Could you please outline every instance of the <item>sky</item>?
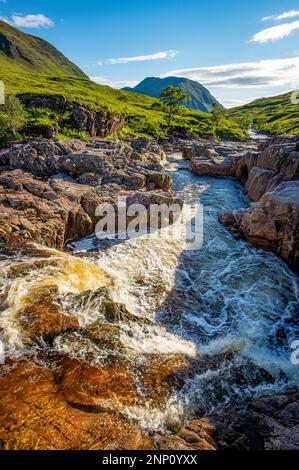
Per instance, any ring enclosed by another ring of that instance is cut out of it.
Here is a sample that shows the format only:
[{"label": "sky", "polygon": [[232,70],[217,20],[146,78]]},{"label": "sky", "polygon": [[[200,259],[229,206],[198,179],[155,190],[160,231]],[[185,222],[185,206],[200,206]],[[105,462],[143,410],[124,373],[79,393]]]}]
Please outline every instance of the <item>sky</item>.
[{"label": "sky", "polygon": [[299,1],[289,0],[224,0],[112,0],[0,0],[0,17],[23,31],[46,39],[84,70],[91,78],[99,83],[115,87],[133,86],[148,76],[164,77],[172,75],[193,79],[207,87],[215,97],[227,107],[237,106],[258,98],[274,95],[299,88]]}]

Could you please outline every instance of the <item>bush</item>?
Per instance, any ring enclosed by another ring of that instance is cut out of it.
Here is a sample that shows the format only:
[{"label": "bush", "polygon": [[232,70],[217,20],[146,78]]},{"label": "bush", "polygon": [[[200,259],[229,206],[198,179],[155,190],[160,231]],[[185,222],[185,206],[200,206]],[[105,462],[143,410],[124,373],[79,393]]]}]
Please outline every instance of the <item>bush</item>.
[{"label": "bush", "polygon": [[24,107],[15,95],[7,95],[5,99],[5,104],[0,106],[0,142],[6,142],[16,137],[18,131],[22,129],[25,125],[27,121],[27,114]]},{"label": "bush", "polygon": [[157,139],[165,137],[165,130],[162,123],[158,123],[157,121],[149,120],[146,117],[138,115],[134,115],[127,118],[127,124],[129,128],[133,130],[134,134],[144,135],[147,136],[152,137]]}]

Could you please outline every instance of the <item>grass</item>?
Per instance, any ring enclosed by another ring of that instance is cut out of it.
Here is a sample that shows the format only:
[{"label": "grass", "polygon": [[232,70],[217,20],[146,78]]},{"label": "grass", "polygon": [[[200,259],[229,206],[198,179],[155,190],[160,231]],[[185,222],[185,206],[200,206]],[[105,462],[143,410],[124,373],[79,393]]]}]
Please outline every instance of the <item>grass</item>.
[{"label": "grass", "polygon": [[[121,135],[148,136],[156,138],[165,136],[167,128],[166,117],[162,110],[154,107],[158,100],[144,95],[117,90],[92,82],[76,65],[72,63],[50,44],[42,39],[24,33],[0,20],[0,79],[5,83],[6,93],[13,94],[29,93],[36,94],[52,94],[65,96],[69,102],[78,103],[88,108],[99,111],[108,116],[121,115],[126,115],[126,126],[122,131]],[[212,123],[209,114],[181,107],[180,112],[174,116],[172,126],[182,128],[200,135],[212,134]],[[66,128],[65,118],[45,109],[29,110],[29,126],[51,126],[57,134],[68,135],[76,131]],[[219,137],[223,136],[233,139],[243,139],[247,136],[244,131],[233,123],[226,121],[219,131]]]},{"label": "grass", "polygon": [[6,75],[11,74],[21,73],[25,71],[41,74],[42,73],[55,76],[64,76],[87,77],[80,68],[71,62],[60,52],[56,48],[46,41],[40,38],[24,33],[5,22],[0,20],[0,36],[1,40],[0,55],[0,68],[6,71]]},{"label": "grass", "polygon": [[[107,86],[99,85],[88,79],[72,77],[55,77],[47,75],[34,74],[22,71],[18,73],[7,73],[6,69],[0,68],[0,79],[5,83],[6,93],[18,94],[25,93],[64,95],[70,102],[75,102],[92,109],[111,115],[126,115],[126,126],[122,134],[138,136],[142,135],[156,138],[165,136],[166,130],[166,117],[164,112],[152,108],[157,99],[134,93],[114,89]],[[180,114],[175,115],[171,127],[179,127],[201,135],[212,134],[212,122],[209,114],[192,110],[182,107]],[[31,124],[40,124],[51,125],[59,130],[58,116],[48,110],[38,110],[34,113],[30,113]],[[219,131],[219,137],[223,137],[236,140],[246,139],[246,133],[233,122],[226,120]]]},{"label": "grass", "polygon": [[293,104],[291,101],[291,93],[284,94],[269,98],[259,99],[247,105],[229,110],[226,113],[228,118],[240,123],[245,118],[251,120],[254,128],[260,131],[273,134],[282,135],[294,135],[299,134],[299,104]]}]

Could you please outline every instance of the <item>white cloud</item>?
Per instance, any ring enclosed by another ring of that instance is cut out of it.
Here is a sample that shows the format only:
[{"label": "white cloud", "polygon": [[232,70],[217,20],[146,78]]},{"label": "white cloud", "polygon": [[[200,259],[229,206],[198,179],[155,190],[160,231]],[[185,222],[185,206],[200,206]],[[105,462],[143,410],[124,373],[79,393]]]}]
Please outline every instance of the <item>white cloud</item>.
[{"label": "white cloud", "polygon": [[265,60],[253,62],[206,67],[202,67],[169,71],[161,77],[173,76],[184,77],[199,82],[208,87],[215,87],[232,89],[237,88],[255,88],[290,85],[298,82],[299,72],[299,56],[293,58]]},{"label": "white cloud", "polygon": [[278,15],[273,15],[264,17],[262,20],[263,21],[278,21],[286,19],[293,18],[299,16],[299,10],[293,10],[295,9],[291,10],[290,10]]},{"label": "white cloud", "polygon": [[49,28],[54,26],[54,22],[49,18],[42,14],[31,14],[25,15],[19,14],[15,14],[8,18],[4,17],[0,17],[0,19],[14,26],[18,27],[38,29],[43,28]]},{"label": "white cloud", "polygon": [[[168,51],[162,51],[147,55],[133,56],[129,57],[115,58],[109,59],[104,62],[107,64],[125,64],[133,62],[143,62],[148,61],[163,60],[168,59],[175,58],[178,53],[178,51],[174,50],[170,50]],[[100,61],[99,64],[100,66]]]},{"label": "white cloud", "polygon": [[299,29],[299,21],[293,21],[295,22],[281,24],[281,25],[268,28],[261,31],[257,33],[251,38],[251,42],[264,43],[269,41],[273,41],[277,40],[282,39],[290,35],[295,30]]},{"label": "white cloud", "polygon": [[220,97],[219,101],[226,107],[224,108],[232,108],[242,106],[246,104],[250,103],[256,99],[256,97],[247,97],[249,98],[239,99],[221,99]]},{"label": "white cloud", "polygon": [[140,82],[137,81],[128,81],[130,80],[124,81],[110,81],[106,78],[102,76],[91,76],[90,79],[99,84],[106,85],[115,88],[134,87]]}]

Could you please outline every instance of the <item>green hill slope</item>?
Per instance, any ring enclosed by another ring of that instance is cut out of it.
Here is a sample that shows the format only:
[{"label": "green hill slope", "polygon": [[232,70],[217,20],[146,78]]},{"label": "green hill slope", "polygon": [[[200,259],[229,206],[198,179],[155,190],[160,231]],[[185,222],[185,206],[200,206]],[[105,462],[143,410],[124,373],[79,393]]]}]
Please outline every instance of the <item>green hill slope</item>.
[{"label": "green hill slope", "polygon": [[86,77],[83,71],[69,60],[52,45],[40,38],[26,34],[20,31],[3,21],[0,21],[0,69],[5,69],[11,73],[19,73],[24,70],[28,70],[29,72],[33,72],[58,76],[63,76]]},{"label": "green hill slope", "polygon": [[229,119],[233,119],[240,123],[244,120],[252,120],[253,127],[258,130],[275,134],[287,134],[285,135],[299,134],[299,104],[293,104],[291,101],[291,92],[273,97],[256,100],[249,104],[241,107],[231,109],[226,112],[226,114]]},{"label": "green hill slope", "polygon": [[162,79],[153,77],[149,77],[145,79],[134,88],[124,88],[124,90],[143,94],[152,97],[159,98],[162,90],[169,86],[172,86],[180,88],[190,95],[191,99],[184,105],[188,108],[204,112],[210,112],[214,103],[218,103],[217,101],[206,88],[197,82],[185,78],[175,77],[169,77]]},{"label": "green hill slope", "polygon": [[[0,20],[0,80],[4,82],[6,93],[15,94],[32,93],[30,94],[60,95],[66,97],[69,102],[78,103],[88,108],[110,115],[126,115],[126,125],[121,135],[149,136],[156,138],[165,136],[167,128],[166,117],[162,111],[155,109],[156,99],[140,94],[127,92],[94,83],[75,65],[70,62],[58,51],[48,43],[38,38],[23,33]],[[203,135],[212,133],[212,122],[209,114],[192,110],[182,107],[180,113],[174,116],[172,123],[172,130],[177,128]],[[59,128],[60,117],[48,109],[29,110],[29,117],[30,125],[45,125],[58,124],[57,133],[65,133],[65,128]],[[218,130],[219,137],[235,139],[245,139],[245,132],[236,124],[228,120],[224,120]]]}]

